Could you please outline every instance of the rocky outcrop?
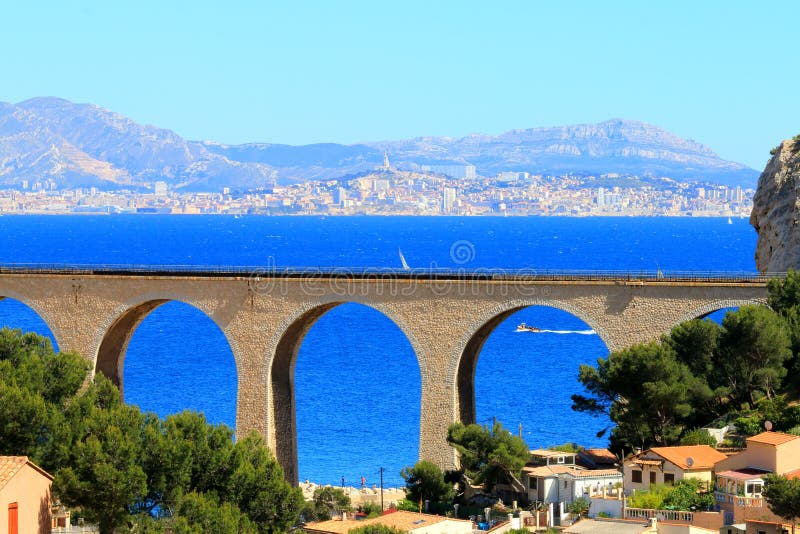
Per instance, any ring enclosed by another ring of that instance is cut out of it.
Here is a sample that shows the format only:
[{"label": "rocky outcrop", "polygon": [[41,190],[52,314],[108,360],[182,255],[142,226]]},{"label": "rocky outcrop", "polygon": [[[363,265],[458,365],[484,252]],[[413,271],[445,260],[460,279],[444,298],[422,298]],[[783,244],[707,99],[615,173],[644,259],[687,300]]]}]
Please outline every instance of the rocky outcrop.
[{"label": "rocky outcrop", "polygon": [[793,140],[784,141],[773,152],[773,156],[758,179],[758,188],[754,198],[754,205],[750,220],[751,224],[759,234],[756,250],[756,265],[761,272],[783,272],[791,268],[800,270],[800,135]]}]

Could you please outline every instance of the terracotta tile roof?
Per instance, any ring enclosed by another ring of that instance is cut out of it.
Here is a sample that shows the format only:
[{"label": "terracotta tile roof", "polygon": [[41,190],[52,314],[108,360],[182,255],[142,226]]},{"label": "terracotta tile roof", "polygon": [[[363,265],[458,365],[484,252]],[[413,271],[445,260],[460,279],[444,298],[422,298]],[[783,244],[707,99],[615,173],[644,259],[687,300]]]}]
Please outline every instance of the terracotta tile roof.
[{"label": "terracotta tile roof", "polygon": [[546,466],[526,467],[522,470],[530,475],[528,476],[543,477],[555,476],[574,470],[575,466],[569,465],[552,465]]},{"label": "terracotta tile roof", "polygon": [[618,461],[617,457],[612,452],[605,448],[594,448],[590,449],[585,449],[580,452],[581,455],[586,457],[597,463],[608,463],[613,464]]},{"label": "terracotta tile roof", "polygon": [[757,435],[747,438],[747,442],[753,442],[767,444],[777,446],[800,438],[800,436],[776,432],[771,432],[767,431]]},{"label": "terracotta tile roof", "polygon": [[566,473],[577,478],[603,477],[610,476],[617,476],[622,477],[622,473],[616,469],[597,469],[593,470],[585,469],[573,469]]},{"label": "terracotta tile roof", "polygon": [[530,476],[537,477],[547,477],[556,476],[562,474],[567,474],[577,478],[614,476],[621,476],[621,473],[615,469],[604,469],[592,470],[583,468],[579,466],[567,465],[552,465],[547,466],[526,467],[522,470]]},{"label": "terracotta tile roof", "polygon": [[446,518],[441,516],[404,511],[397,511],[373,518],[364,520],[344,520],[336,519],[314,523],[308,523],[305,528],[310,531],[338,534],[346,534],[350,529],[377,524],[386,526],[406,532],[420,528],[427,527],[445,521],[453,521],[470,524],[468,520]]},{"label": "terracotta tile roof", "polygon": [[784,476],[790,479],[793,479],[800,478],[800,469],[795,469],[795,470],[785,473],[784,472]]},{"label": "terracotta tile roof", "polygon": [[646,465],[653,466],[660,466],[663,464],[663,460],[659,460],[641,459],[637,458],[633,460],[633,464],[642,465],[642,466]]},{"label": "terracotta tile roof", "polygon": [[[690,446],[658,447],[651,448],[650,451],[664,458],[682,469],[708,469],[713,468],[714,464],[727,458],[728,456],[707,445],[692,445]],[[693,463],[690,468],[686,463],[688,458],[693,458]]]},{"label": "terracotta tile roof", "polygon": [[12,478],[21,470],[24,465],[28,463],[28,458],[25,456],[0,456],[0,488],[4,487],[8,482]]}]

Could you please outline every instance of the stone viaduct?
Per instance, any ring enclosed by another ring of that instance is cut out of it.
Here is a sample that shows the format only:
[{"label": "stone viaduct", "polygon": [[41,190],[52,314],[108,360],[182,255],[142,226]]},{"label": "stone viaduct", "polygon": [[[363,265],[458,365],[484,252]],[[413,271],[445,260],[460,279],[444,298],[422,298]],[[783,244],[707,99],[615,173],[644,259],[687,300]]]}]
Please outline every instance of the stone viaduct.
[{"label": "stone viaduct", "polygon": [[39,314],[51,330],[61,350],[75,350],[93,363],[95,372],[103,372],[122,388],[126,347],[139,323],[155,308],[171,299],[187,303],[207,314],[225,334],[235,359],[238,381],[235,430],[241,435],[253,429],[263,434],[292,482],[297,482],[297,456],[294,379],[295,360],[304,337],[316,320],[335,306],[347,302],[360,303],[380,311],[396,323],[409,340],[417,358],[421,375],[419,456],[445,467],[454,466],[455,452],[445,443],[446,429],[454,421],[475,422],[474,377],[481,348],[495,327],[516,311],[531,305],[553,306],[574,314],[593,328],[611,351],[654,339],[684,320],[700,317],[723,308],[766,302],[766,280],[756,275],[740,277],[709,277],[563,276],[386,272],[280,272],[262,273],[231,270],[227,272],[114,269],[0,269],[0,296],[19,300]]}]

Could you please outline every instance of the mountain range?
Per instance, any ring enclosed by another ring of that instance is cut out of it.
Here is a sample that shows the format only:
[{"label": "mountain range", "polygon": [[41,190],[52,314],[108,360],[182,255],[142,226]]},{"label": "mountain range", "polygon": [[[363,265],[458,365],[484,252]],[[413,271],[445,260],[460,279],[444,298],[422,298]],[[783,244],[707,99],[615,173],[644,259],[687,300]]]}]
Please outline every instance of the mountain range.
[{"label": "mountain range", "polygon": [[148,190],[156,180],[166,182],[173,191],[220,191],[224,186],[241,189],[255,188],[276,182],[286,183],[314,179],[333,179],[368,171],[381,164],[386,151],[395,167],[415,171],[422,165],[474,164],[479,175],[492,176],[501,171],[522,171],[538,174],[599,174],[610,173],[661,176],[729,185],[755,186],[759,172],[746,166],[719,158],[709,147],[690,140],[683,139],[653,125],[635,121],[615,119],[595,124],[513,130],[496,136],[476,134],[458,138],[444,137],[421,137],[405,140],[373,142],[350,145],[326,143],[299,146],[258,143],[228,145],[210,141],[188,141],[170,130],[139,124],[121,115],[92,104],[81,104],[54,97],[38,97],[16,104],[0,103],[0,188],[22,188],[23,184],[50,181],[51,186],[60,189],[92,187],[108,190]]}]

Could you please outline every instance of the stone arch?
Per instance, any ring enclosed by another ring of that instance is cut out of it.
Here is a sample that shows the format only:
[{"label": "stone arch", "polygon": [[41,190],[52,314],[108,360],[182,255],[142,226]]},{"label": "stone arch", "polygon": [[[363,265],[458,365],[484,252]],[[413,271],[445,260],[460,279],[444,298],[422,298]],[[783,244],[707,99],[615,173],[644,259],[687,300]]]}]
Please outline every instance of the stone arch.
[{"label": "stone arch", "polygon": [[710,314],[723,309],[730,308],[736,308],[748,305],[767,305],[767,298],[754,298],[752,299],[719,299],[708,301],[686,313],[673,325],[670,328],[687,321],[700,318],[704,318]]},{"label": "stone arch", "polygon": [[476,419],[475,394],[475,376],[479,357],[484,344],[496,327],[513,314],[525,308],[533,306],[543,306],[556,308],[571,314],[583,321],[595,331],[607,347],[611,347],[609,338],[601,325],[589,314],[583,310],[563,301],[544,299],[533,299],[512,301],[487,310],[471,327],[467,338],[462,339],[460,345],[463,349],[458,357],[451,361],[449,376],[453,377],[455,384],[455,411],[458,422],[474,423]]},{"label": "stone arch", "polygon": [[63,343],[63,337],[55,322],[48,316],[47,311],[40,306],[39,303],[16,291],[0,288],[0,301],[7,299],[11,299],[20,303],[35,313],[48,329],[55,342],[56,348],[60,348]]},{"label": "stone arch", "polygon": [[284,320],[279,330],[279,338],[274,345],[274,353],[269,369],[268,395],[270,407],[269,441],[272,445],[276,458],[284,470],[286,479],[295,484],[298,480],[298,456],[295,385],[295,369],[300,348],[306,335],[318,320],[329,311],[343,304],[359,304],[369,308],[385,316],[395,324],[411,345],[422,380],[426,369],[421,360],[416,340],[410,333],[404,320],[390,308],[367,300],[338,298],[305,304],[290,317]]},{"label": "stone arch", "polygon": [[125,358],[129,344],[133,335],[143,320],[157,308],[168,302],[181,302],[197,310],[213,321],[223,335],[235,361],[238,375],[238,363],[229,339],[224,330],[209,309],[197,302],[178,295],[158,294],[151,294],[132,299],[117,308],[100,327],[99,332],[100,339],[95,345],[97,349],[94,359],[94,373],[100,372],[109,379],[119,388],[121,396],[124,395],[124,385],[123,374]]}]

